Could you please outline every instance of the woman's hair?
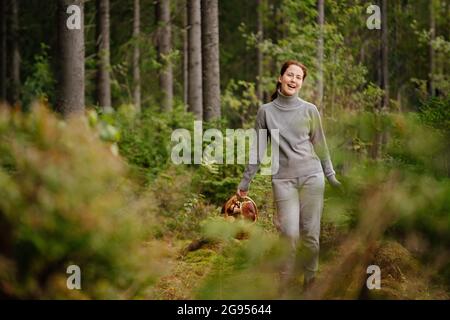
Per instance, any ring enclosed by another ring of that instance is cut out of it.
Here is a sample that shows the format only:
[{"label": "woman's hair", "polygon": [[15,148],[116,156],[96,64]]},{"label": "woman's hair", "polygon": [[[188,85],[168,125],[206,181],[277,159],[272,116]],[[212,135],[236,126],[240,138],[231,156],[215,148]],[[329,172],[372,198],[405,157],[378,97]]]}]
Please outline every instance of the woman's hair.
[{"label": "woman's hair", "polygon": [[[286,71],[289,67],[289,66],[294,65],[299,66],[303,71],[303,80],[306,78],[307,74],[307,68],[301,63],[295,60],[287,60],[282,66],[280,72],[280,76],[283,76]],[[278,90],[279,90],[281,85],[279,81],[277,81],[276,88],[274,92],[271,96],[271,101],[272,101],[277,98],[278,94]]]}]

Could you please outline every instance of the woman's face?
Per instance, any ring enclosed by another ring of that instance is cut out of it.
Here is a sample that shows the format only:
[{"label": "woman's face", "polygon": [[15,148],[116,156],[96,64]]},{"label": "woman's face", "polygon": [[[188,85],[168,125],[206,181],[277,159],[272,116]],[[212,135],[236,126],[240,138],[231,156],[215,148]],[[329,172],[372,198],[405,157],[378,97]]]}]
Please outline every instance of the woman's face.
[{"label": "woman's face", "polygon": [[303,82],[303,70],[299,66],[295,65],[290,65],[286,70],[284,74],[277,79],[281,84],[280,90],[283,95],[290,96],[297,94],[301,87]]}]

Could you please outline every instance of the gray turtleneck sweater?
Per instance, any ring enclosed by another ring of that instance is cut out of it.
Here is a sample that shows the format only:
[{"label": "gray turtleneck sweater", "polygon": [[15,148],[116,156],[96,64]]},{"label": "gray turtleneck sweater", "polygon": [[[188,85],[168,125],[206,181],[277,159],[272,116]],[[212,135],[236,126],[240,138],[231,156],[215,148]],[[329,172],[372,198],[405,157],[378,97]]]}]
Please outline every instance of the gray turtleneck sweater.
[{"label": "gray turtleneck sweater", "polygon": [[[278,171],[272,175],[272,179],[279,179],[301,177],[323,171],[327,178],[335,174],[329,153],[321,122],[320,115],[316,106],[303,100],[296,95],[292,96],[285,96],[278,92],[278,97],[271,102],[261,106],[258,111],[255,124],[255,130],[267,129],[274,148],[279,147],[279,162]],[[260,166],[261,159],[258,157],[257,164],[248,164],[245,170],[241,181],[238,188],[244,191],[248,190],[250,183]],[[257,154],[264,154],[267,143],[261,143]],[[278,138],[269,134],[271,129],[278,129],[279,133]]]}]

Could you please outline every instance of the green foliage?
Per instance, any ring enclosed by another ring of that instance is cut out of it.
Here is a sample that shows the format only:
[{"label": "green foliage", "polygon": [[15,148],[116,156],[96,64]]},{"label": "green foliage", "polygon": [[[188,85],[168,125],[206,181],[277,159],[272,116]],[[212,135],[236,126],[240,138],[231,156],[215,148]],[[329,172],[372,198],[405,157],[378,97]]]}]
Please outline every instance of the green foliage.
[{"label": "green foliage", "polygon": [[203,219],[214,213],[214,208],[208,205],[203,194],[196,192],[196,188],[192,182],[194,173],[190,169],[183,166],[172,166],[161,172],[153,182],[151,188],[151,194],[147,196],[153,199],[158,208],[158,216],[162,218],[160,224],[155,231],[157,236],[161,237],[166,236],[172,236],[179,239],[192,239],[196,237],[200,231],[200,224]]},{"label": "green foliage", "polygon": [[[261,9],[257,7],[256,2],[252,1],[241,1],[237,3],[233,1],[219,1],[219,8],[220,16],[219,20],[220,44],[219,48],[220,52],[220,76],[223,90],[231,79],[235,79],[238,73],[240,79],[247,81],[254,81],[256,70],[256,64],[248,61],[255,61],[256,57],[255,51],[247,48],[241,32],[238,26],[243,22],[243,16],[240,14],[236,14],[236,8],[239,8],[239,12],[246,13],[245,15],[251,19],[245,19],[247,26],[253,31],[256,27],[256,10]],[[264,18],[266,18],[267,10],[264,10]],[[245,57],[245,59],[237,58],[239,57]]]},{"label": "green foliage", "polygon": [[429,99],[423,103],[418,114],[421,120],[426,124],[434,128],[441,129],[445,134],[450,134],[450,96],[445,97],[434,97]]},{"label": "green foliage", "polygon": [[34,56],[34,60],[32,64],[28,69],[30,69],[30,74],[26,79],[22,89],[23,91],[23,103],[26,109],[28,108],[33,100],[38,100],[44,103],[49,101],[49,98],[53,98],[55,93],[55,86],[56,82],[55,77],[51,69],[50,58],[48,54],[49,47],[43,43],[41,43],[41,51]]},{"label": "green foliage", "polygon": [[[301,92],[302,97],[309,101],[315,102],[317,98],[316,90],[318,73],[317,66],[317,40],[319,36],[319,29],[315,21],[317,16],[316,5],[314,1],[303,2],[284,0],[279,3],[279,11],[283,18],[280,23],[282,27],[282,37],[266,38],[260,43],[256,34],[244,26],[240,26],[249,47],[257,47],[263,52],[265,65],[263,79],[261,80],[264,91],[271,94],[274,90],[279,70],[283,62],[289,59],[295,59],[305,64],[309,71]],[[325,88],[323,105],[326,111],[333,116],[340,110],[372,110],[377,104],[382,94],[381,90],[367,79],[367,69],[364,65],[357,61],[352,53],[352,47],[348,46],[339,20],[343,13],[361,17],[362,4],[352,9],[345,8],[333,2],[329,7],[334,14],[332,19],[334,23],[330,22],[324,25],[323,35],[324,41],[324,54],[323,67]]]},{"label": "green foliage", "polygon": [[[328,139],[333,160],[344,185],[345,196],[332,193],[325,206],[331,211],[327,215],[336,221],[346,221],[355,226],[363,213],[362,208],[369,208],[373,200],[368,199],[371,188],[375,190],[393,176],[395,183],[395,189],[383,195],[388,203],[385,212],[394,212],[399,221],[394,224],[395,220],[390,222],[393,230],[403,235],[413,232],[419,232],[427,242],[436,245],[449,242],[450,222],[448,213],[450,208],[448,169],[450,160],[446,138],[436,130],[422,124],[415,114],[388,114],[377,116],[367,113],[344,114],[332,125],[327,121]],[[377,130],[384,131],[389,140],[383,149],[383,161],[376,162],[370,159],[371,142]],[[342,217],[348,215],[348,220]]]},{"label": "green foliage", "polygon": [[196,291],[196,297],[200,299],[273,299],[277,297],[278,282],[277,277],[277,267],[281,260],[287,252],[287,246],[273,234],[269,233],[258,227],[242,220],[231,223],[217,218],[212,218],[205,221],[203,228],[203,233],[205,237],[218,240],[224,242],[222,251],[215,258],[212,262],[211,271]]},{"label": "green foliage", "polygon": [[[127,178],[124,164],[95,135],[88,127],[84,118],[77,119],[67,122],[60,121],[43,107],[36,107],[31,114],[11,113],[3,110],[0,115],[0,190],[1,196],[0,207],[0,296],[11,298],[125,298],[133,296],[152,284],[158,269],[157,264],[149,261],[156,256],[154,251],[145,250],[141,245],[149,235],[147,229],[151,222],[151,215],[146,206],[136,195],[136,190]],[[82,291],[66,289],[67,275],[66,268],[73,263],[81,268]]]},{"label": "green foliage", "polygon": [[171,162],[171,135],[174,129],[185,128],[193,132],[193,115],[184,111],[181,106],[176,106],[172,112],[163,113],[150,109],[146,109],[138,113],[132,105],[122,105],[117,111],[113,111],[96,115],[93,111],[88,113],[90,121],[90,124],[97,127],[101,138],[106,141],[117,142],[120,154],[130,163],[143,179],[145,183],[153,180],[160,171],[168,166]]},{"label": "green foliage", "polygon": [[222,96],[222,102],[224,113],[224,115],[230,124],[231,127],[236,128],[234,127],[241,128],[247,125],[253,125],[253,120],[255,119],[257,110],[259,105],[258,99],[256,95],[254,83],[241,80],[236,81],[232,79],[228,84],[226,89]]},{"label": "green foliage", "polygon": [[208,202],[218,205],[222,204],[232,195],[236,192],[238,183],[239,183],[241,174],[237,165],[229,165],[203,164],[197,169],[193,178],[193,185],[197,188],[198,192],[204,195]]}]

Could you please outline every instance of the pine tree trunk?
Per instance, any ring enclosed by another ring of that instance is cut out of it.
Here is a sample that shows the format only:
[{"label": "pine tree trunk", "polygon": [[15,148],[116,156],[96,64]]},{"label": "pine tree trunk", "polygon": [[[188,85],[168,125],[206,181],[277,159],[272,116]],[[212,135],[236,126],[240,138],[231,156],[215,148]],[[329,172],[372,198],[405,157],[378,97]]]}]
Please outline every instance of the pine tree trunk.
[{"label": "pine tree trunk", "polygon": [[140,42],[140,0],[134,0],[134,7],[133,30],[133,39],[134,43],[133,54],[133,103],[137,110],[141,110],[141,93],[140,70],[140,50],[139,46]]},{"label": "pine tree trunk", "polygon": [[173,100],[173,80],[172,65],[169,58],[172,49],[171,40],[170,2],[171,0],[159,0],[157,3],[157,21],[159,25],[158,30],[158,54],[159,60],[162,65],[159,78],[161,93],[163,98],[162,101],[162,110],[167,111],[172,110]]},{"label": "pine tree trunk", "polygon": [[100,107],[107,109],[112,107],[111,101],[110,66],[110,35],[109,0],[97,0],[96,3],[97,16],[96,23],[96,35],[97,57],[97,77],[96,81],[97,89],[97,102]]},{"label": "pine tree trunk", "polygon": [[20,85],[21,87],[20,78],[20,54],[18,41],[19,37],[18,1],[14,0],[10,2],[11,14],[11,30],[10,28],[11,36],[11,69],[9,78],[11,82],[10,87],[10,103],[14,106],[20,103]]},{"label": "pine tree trunk", "polygon": [[[85,103],[84,96],[84,85],[85,81],[84,77],[85,71],[84,64],[85,66],[84,56],[85,52],[84,41],[84,0],[58,0],[58,50],[59,64],[58,73],[59,77],[57,91],[57,101],[56,106],[58,111],[66,117],[83,112]],[[66,24],[68,19],[71,14],[65,13],[69,5],[76,5],[81,10],[81,24],[79,29],[69,29]]]},{"label": "pine tree trunk", "polygon": [[324,92],[323,71],[324,45],[323,40],[324,12],[324,0],[318,0],[318,18],[319,34],[318,43],[317,56],[318,64],[317,87],[317,106],[320,112],[323,112],[323,96]]},{"label": "pine tree trunk", "polygon": [[[387,112],[389,108],[390,100],[390,95],[389,72],[389,56],[388,33],[389,29],[388,24],[388,11],[387,4],[388,0],[383,0],[382,17],[382,26],[383,60],[383,78],[384,100],[383,107],[382,111]],[[384,127],[383,123],[381,121],[381,138],[379,138],[378,158],[382,156],[383,151],[388,142],[389,138],[389,133]]]},{"label": "pine tree trunk", "polygon": [[434,0],[429,0],[429,11],[430,33],[429,54],[429,93],[430,96],[434,96],[435,92],[433,80],[433,77],[435,73],[435,52],[432,45],[435,39],[435,23],[434,10]]},{"label": "pine tree trunk", "polygon": [[387,0],[381,0],[381,26],[380,45],[379,76],[380,86],[384,93],[382,97],[381,104],[376,113],[377,128],[373,139],[371,151],[371,157],[376,160],[380,158],[382,153],[382,145],[387,142],[387,137],[385,132],[380,127],[382,126],[381,117],[381,112],[386,111],[388,107],[389,101],[388,56],[388,36],[387,13]]},{"label": "pine tree trunk", "polygon": [[6,4],[7,0],[0,0],[0,41],[0,104],[6,102],[6,96],[7,74],[7,44],[6,39],[7,35],[6,26],[6,17],[7,19],[6,10]]},{"label": "pine tree trunk", "polygon": [[218,11],[218,0],[202,0],[201,6],[202,16],[202,55],[203,77],[203,117],[205,121],[220,118],[221,114],[220,95],[220,76],[219,53],[219,34]]},{"label": "pine tree trunk", "polygon": [[381,56],[382,62],[382,88],[384,91],[383,101],[382,108],[384,109],[388,108],[389,102],[389,80],[388,57],[388,27],[387,20],[388,22],[387,15],[387,0],[382,0],[382,14],[381,12],[382,18],[381,35],[382,39],[381,40],[382,52]]},{"label": "pine tree trunk", "polygon": [[259,46],[260,46],[262,42],[264,37],[263,18],[263,13],[262,9],[263,5],[262,0],[257,0],[257,81],[256,85],[257,97],[259,101],[263,101],[263,90],[262,86],[263,68],[263,53]]},{"label": "pine tree trunk", "polygon": [[202,120],[202,67],[201,44],[201,19],[200,0],[188,0],[188,18],[189,28],[188,35],[189,57],[189,61],[188,72],[189,76],[188,83],[188,110],[193,113],[198,120]]},{"label": "pine tree trunk", "polygon": [[187,4],[183,2],[185,4],[183,7],[183,101],[186,108],[187,110],[188,102],[188,78],[189,74],[188,71],[189,59],[188,32],[188,15]]}]

